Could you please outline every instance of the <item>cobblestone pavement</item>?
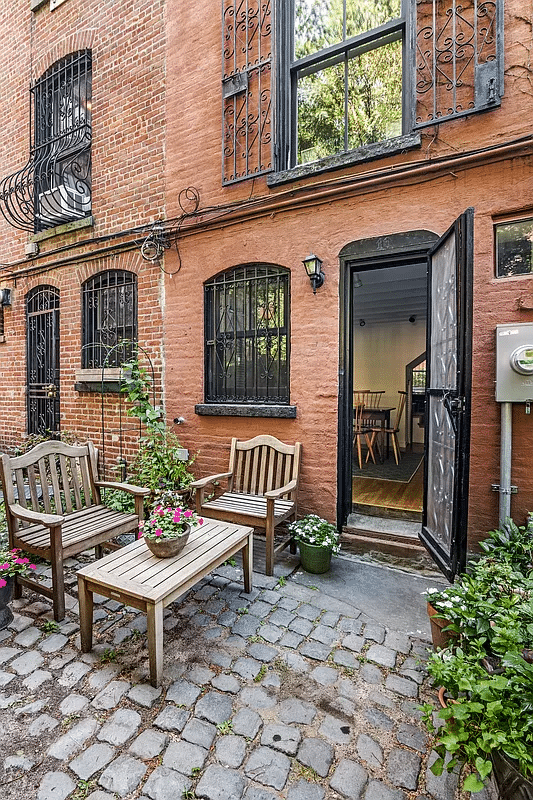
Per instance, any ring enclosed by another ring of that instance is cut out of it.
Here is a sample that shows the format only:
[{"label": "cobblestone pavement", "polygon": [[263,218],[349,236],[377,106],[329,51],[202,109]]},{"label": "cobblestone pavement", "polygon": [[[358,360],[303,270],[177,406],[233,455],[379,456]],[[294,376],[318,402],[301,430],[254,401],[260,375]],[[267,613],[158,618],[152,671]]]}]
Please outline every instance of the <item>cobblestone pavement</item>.
[{"label": "cobblestone pavement", "polygon": [[[332,800],[452,800],[462,797],[457,774],[435,777],[429,770],[433,754],[417,708],[422,698],[435,699],[424,677],[428,642],[382,626],[350,604],[288,578],[269,578],[255,572],[253,593],[244,594],[240,568],[225,564],[165,611],[164,685],[156,690],[148,683],[145,616],[114,601],[95,596],[95,649],[87,655],[79,651],[76,569],[89,558],[69,561],[67,618],[58,626],[53,625],[49,602],[26,592],[21,601],[14,601],[15,619],[8,629],[0,631],[0,762],[2,798],[49,800],[107,800],[111,798],[174,800],[184,797],[211,800]],[[487,800],[486,791],[475,796]]]}]

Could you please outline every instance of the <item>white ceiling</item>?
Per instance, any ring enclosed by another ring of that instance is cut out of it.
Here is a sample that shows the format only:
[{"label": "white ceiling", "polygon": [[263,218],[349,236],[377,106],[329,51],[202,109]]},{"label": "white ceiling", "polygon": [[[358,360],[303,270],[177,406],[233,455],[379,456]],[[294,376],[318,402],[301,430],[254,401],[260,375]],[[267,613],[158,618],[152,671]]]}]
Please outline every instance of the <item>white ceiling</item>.
[{"label": "white ceiling", "polygon": [[353,289],[354,302],[353,311],[355,320],[364,319],[366,324],[407,322],[411,316],[425,320],[427,311],[427,277],[425,265],[414,264],[388,268],[362,271],[357,273],[362,283],[361,287]]}]

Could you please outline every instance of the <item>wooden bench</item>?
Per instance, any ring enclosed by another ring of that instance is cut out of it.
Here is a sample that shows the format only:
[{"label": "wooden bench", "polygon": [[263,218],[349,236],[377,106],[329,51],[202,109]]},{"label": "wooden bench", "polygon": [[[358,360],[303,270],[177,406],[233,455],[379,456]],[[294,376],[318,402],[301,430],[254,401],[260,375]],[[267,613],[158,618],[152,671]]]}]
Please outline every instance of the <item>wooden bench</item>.
[{"label": "wooden bench", "polygon": [[150,552],[142,538],[94,563],[78,571],[81,647],[83,653],[92,649],[93,623],[93,592],[139,609],[147,614],[147,630],[151,684],[157,687],[161,681],[163,668],[163,609],[214,569],[237,552],[243,550],[244,589],[251,593],[252,585],[253,528],[208,519],[204,519],[203,524],[191,532],[187,544],[179,555],[169,558],[158,558]]},{"label": "wooden bench", "polygon": [[[50,561],[52,572],[52,589],[30,578],[17,576],[17,593],[19,597],[23,585],[52,599],[55,621],[63,620],[65,613],[63,560],[94,546],[98,558],[102,553],[102,544],[119,535],[138,531],[139,521],[143,519],[143,499],[150,490],[126,484],[98,480],[97,453],[91,442],[81,445],[70,445],[57,441],[48,441],[38,445],[25,454],[14,458],[2,453],[0,460],[0,476],[3,487],[10,548],[16,547]],[[110,509],[101,502],[101,488],[125,491],[135,497],[135,513],[126,513]]]},{"label": "wooden bench", "polygon": [[[260,435],[250,440],[240,441],[236,438],[232,439],[228,472],[214,475],[195,481],[190,486],[196,490],[196,507],[198,514],[266,529],[266,560],[265,571],[268,576],[273,575],[274,563],[274,533],[276,526],[288,519],[296,519],[297,509],[297,497],[301,452],[301,444],[288,445],[269,435]],[[228,479],[228,489],[217,498],[206,498],[206,488],[224,479]],[[275,550],[282,550],[290,541],[292,553],[296,550],[290,537]]]}]

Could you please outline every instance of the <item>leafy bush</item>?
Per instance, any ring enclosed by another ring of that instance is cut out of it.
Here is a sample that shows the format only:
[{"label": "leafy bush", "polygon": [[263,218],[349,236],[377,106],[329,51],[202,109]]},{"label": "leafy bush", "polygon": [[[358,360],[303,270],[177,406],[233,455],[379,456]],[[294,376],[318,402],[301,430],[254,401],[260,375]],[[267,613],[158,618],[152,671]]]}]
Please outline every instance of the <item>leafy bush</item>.
[{"label": "leafy bush", "polygon": [[431,768],[436,775],[444,770],[446,751],[452,756],[446,767],[450,772],[459,761],[469,763],[478,772],[468,776],[464,784],[465,791],[481,791],[483,781],[492,770],[491,753],[498,750],[517,762],[518,769],[529,779],[533,776],[533,622],[533,573],[531,567],[531,526],[520,528],[510,521],[500,530],[492,531],[482,545],[485,555],[469,566],[469,573],[461,576],[456,584],[441,591],[430,590],[427,600],[451,623],[447,626],[458,634],[458,640],[430,656],[427,669],[435,685],[445,687],[451,699],[447,707],[436,713],[443,724],[437,728],[433,720],[433,706],[426,704],[424,718],[429,730],[437,734],[435,749],[440,756]]}]

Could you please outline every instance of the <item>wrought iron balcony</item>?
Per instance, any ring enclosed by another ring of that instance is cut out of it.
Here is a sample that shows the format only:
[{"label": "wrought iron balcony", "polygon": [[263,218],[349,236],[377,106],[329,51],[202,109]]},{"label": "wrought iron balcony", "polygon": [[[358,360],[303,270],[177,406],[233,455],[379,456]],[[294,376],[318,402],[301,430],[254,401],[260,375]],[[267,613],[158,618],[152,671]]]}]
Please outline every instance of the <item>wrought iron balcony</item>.
[{"label": "wrought iron balcony", "polygon": [[91,211],[91,53],[87,50],[74,53],[56,62],[32,87],[33,117],[29,159],[23,168],[0,180],[0,211],[10,225],[19,229],[37,232],[68,222],[89,216]]}]

